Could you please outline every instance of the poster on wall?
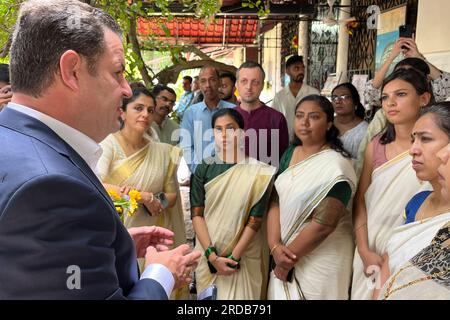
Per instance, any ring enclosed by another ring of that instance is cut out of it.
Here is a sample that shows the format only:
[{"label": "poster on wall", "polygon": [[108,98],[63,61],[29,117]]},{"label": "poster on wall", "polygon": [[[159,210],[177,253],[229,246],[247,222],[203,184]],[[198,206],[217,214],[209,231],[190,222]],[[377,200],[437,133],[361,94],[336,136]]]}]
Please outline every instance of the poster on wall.
[{"label": "poster on wall", "polygon": [[328,75],[326,81],[322,90],[321,89],[321,94],[328,97],[331,96],[331,93],[334,88],[335,87],[339,84],[341,73],[335,74],[337,73],[333,73]]},{"label": "poster on wall", "polygon": [[360,101],[363,106],[365,105],[364,94],[365,87],[368,80],[368,75],[366,74],[354,74],[352,77],[352,83],[358,91],[360,97]]},{"label": "poster on wall", "polygon": [[[377,34],[376,43],[375,66],[376,71],[379,70],[389,56],[395,43],[399,36],[399,32],[398,30],[400,26],[405,24],[406,18],[406,13],[407,7],[404,5],[383,12],[379,15],[378,22]],[[394,65],[403,58],[401,54],[394,60],[387,74],[389,74],[392,70]]]}]

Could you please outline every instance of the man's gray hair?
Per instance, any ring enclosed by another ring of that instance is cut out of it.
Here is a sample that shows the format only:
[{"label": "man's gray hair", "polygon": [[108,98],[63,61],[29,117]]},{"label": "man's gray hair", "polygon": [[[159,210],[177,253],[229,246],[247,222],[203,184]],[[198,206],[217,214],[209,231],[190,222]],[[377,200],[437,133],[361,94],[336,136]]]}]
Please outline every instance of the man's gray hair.
[{"label": "man's gray hair", "polygon": [[46,88],[52,84],[54,77],[59,71],[59,65],[60,57],[68,50],[73,50],[86,59],[91,74],[95,75],[97,61],[105,49],[104,28],[107,28],[121,36],[122,32],[119,26],[110,15],[98,9],[76,0],[29,0],[22,4],[14,31],[10,55],[10,68],[12,91],[21,92],[37,97],[41,96]]},{"label": "man's gray hair", "polygon": [[220,73],[218,69],[212,65],[211,64],[207,64],[203,66],[200,70],[199,75],[202,74],[205,70],[209,69],[213,69],[214,73],[216,74],[218,79],[219,79],[220,75]]},{"label": "man's gray hair", "polygon": [[265,77],[265,72],[261,65],[259,63],[252,61],[246,61],[239,67],[236,73],[236,78],[238,81],[239,77],[239,72],[241,69],[248,68],[259,68],[262,74],[262,81],[264,81]]}]

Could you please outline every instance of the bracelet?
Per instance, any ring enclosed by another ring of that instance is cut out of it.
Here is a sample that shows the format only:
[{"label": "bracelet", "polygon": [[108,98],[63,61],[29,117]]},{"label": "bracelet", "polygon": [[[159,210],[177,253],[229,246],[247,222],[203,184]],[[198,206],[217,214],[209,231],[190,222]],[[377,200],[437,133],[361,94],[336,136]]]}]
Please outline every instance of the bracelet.
[{"label": "bracelet", "polygon": [[234,258],[232,254],[231,254],[226,257],[238,263],[239,264],[241,260],[242,259],[236,259],[235,256]]},{"label": "bracelet", "polygon": [[227,263],[227,266],[233,269],[240,269],[240,263],[241,259],[237,259],[231,254],[227,256],[227,258],[232,260],[236,262],[237,263],[236,265],[232,265]]},{"label": "bracelet", "polygon": [[281,243],[278,243],[274,245],[270,251],[270,255],[272,255],[274,251],[277,247],[281,245]]},{"label": "bracelet", "polygon": [[206,249],[204,254],[207,260],[208,260],[208,259],[210,255],[210,254],[214,252],[217,256],[218,255],[217,250],[214,246],[210,245],[212,246],[210,246]]},{"label": "bracelet", "polygon": [[356,228],[354,229],[354,233],[355,232],[359,229],[365,226],[367,226],[367,223],[364,223],[362,224]]}]

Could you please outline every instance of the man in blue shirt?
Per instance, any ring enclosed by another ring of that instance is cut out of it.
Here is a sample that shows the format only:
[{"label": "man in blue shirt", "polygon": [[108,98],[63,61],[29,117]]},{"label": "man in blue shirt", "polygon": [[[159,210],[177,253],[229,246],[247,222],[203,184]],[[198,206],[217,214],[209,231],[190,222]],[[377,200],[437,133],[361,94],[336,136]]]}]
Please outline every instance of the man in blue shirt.
[{"label": "man in blue shirt", "polygon": [[181,123],[184,113],[191,103],[193,99],[194,95],[195,94],[191,91],[192,77],[188,76],[184,76],[186,77],[183,77],[183,88],[185,92],[183,93],[177,106],[175,112]]},{"label": "man in blue shirt", "polygon": [[191,171],[194,172],[197,165],[204,159],[214,155],[214,136],[211,124],[213,114],[223,108],[232,108],[236,105],[224,101],[219,99],[219,88],[220,84],[219,73],[217,69],[211,66],[204,66],[201,70],[199,75],[200,85],[200,89],[204,96],[204,100],[189,107],[185,113],[181,124],[180,141],[180,145],[183,150],[185,159]]}]

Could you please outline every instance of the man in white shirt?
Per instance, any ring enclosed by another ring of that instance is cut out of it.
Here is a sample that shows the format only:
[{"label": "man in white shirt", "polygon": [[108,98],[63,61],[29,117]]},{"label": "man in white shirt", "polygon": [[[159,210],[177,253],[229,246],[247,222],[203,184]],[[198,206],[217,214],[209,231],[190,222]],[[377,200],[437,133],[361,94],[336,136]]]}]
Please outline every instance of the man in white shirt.
[{"label": "man in white shirt", "polygon": [[[121,100],[131,95],[130,87],[124,77],[125,61],[120,27],[107,13],[75,0],[30,0],[22,4],[11,46],[11,83],[13,99],[0,114],[0,142],[3,152],[0,158],[0,255],[0,296],[4,299],[168,299],[173,289],[189,282],[189,275],[197,263],[201,253],[191,251],[186,244],[168,251],[173,242],[173,232],[156,226],[125,229],[109,196],[94,172],[101,150],[98,144],[111,132],[118,130]],[[136,257],[145,258],[145,270],[139,278]]]},{"label": "man in white shirt", "polygon": [[299,101],[304,97],[313,94],[319,94],[319,90],[304,83],[303,84],[305,68],[302,56],[294,55],[288,59],[286,63],[286,73],[291,78],[288,86],[276,93],[272,105],[273,108],[281,112],[285,117],[287,121],[290,141],[293,141],[294,129],[295,108]]}]

